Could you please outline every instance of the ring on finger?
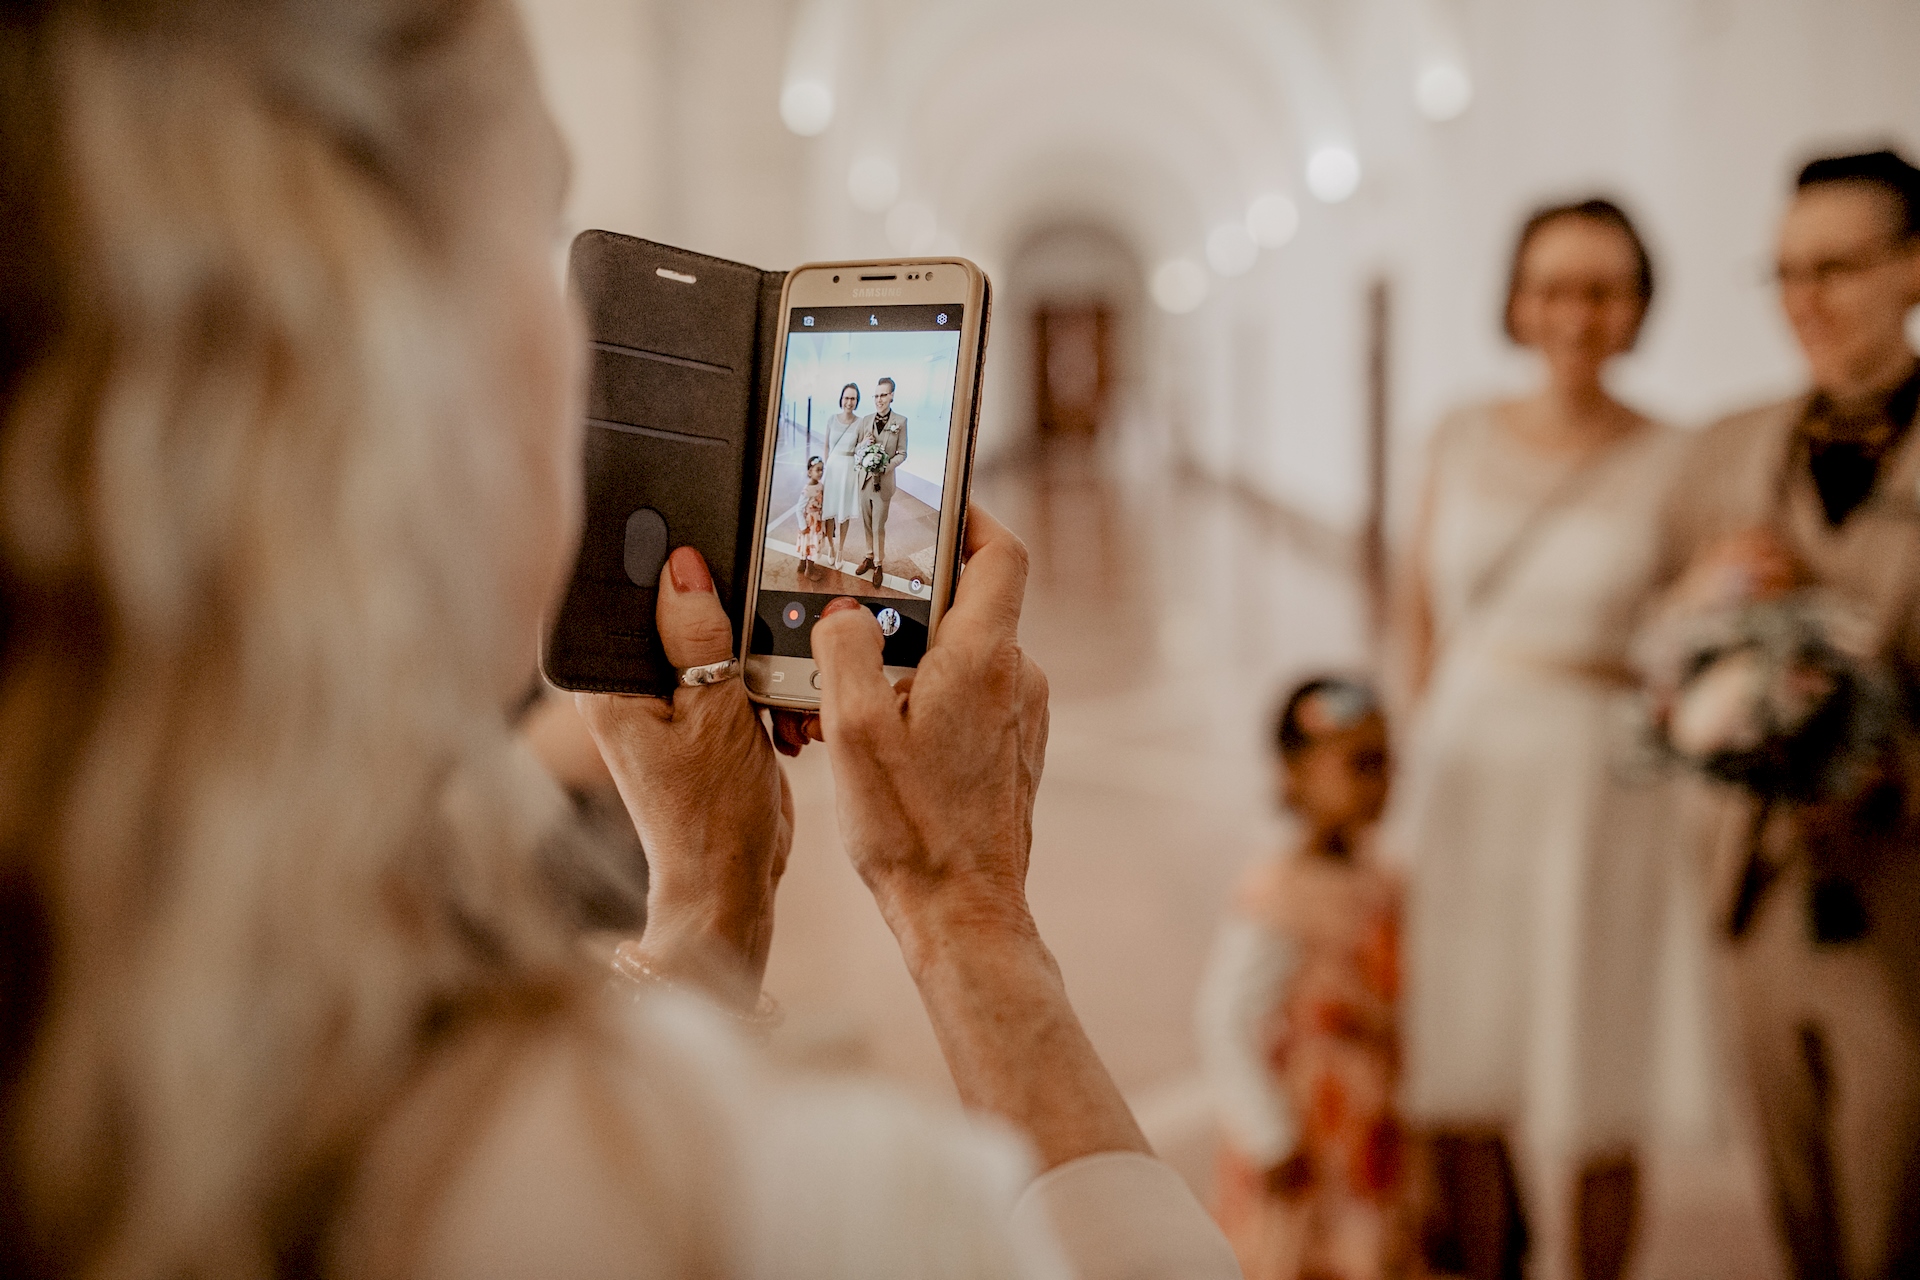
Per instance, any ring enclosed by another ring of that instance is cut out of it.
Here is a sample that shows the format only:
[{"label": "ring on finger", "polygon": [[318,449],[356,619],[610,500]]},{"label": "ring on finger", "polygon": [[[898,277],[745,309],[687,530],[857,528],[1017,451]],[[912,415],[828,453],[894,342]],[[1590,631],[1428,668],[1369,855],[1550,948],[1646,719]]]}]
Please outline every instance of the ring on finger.
[{"label": "ring on finger", "polygon": [[730,658],[723,661],[690,667],[682,670],[679,676],[679,684],[684,687],[697,687],[719,683],[741,676],[740,664],[737,659]]}]

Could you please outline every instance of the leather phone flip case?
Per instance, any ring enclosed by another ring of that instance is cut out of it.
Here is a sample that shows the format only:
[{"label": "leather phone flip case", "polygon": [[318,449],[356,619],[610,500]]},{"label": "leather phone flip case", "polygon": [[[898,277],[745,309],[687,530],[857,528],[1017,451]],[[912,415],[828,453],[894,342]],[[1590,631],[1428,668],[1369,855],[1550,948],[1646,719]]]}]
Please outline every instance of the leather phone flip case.
[{"label": "leather phone flip case", "polygon": [[676,671],[662,650],[654,622],[658,584],[669,549],[690,544],[704,556],[737,635],[742,634],[759,461],[769,402],[784,275],[602,230],[579,234],[570,248],[570,284],[585,314],[592,353],[586,415],[584,521],[577,563],[541,650],[546,679],[565,689],[667,696],[677,683]]}]

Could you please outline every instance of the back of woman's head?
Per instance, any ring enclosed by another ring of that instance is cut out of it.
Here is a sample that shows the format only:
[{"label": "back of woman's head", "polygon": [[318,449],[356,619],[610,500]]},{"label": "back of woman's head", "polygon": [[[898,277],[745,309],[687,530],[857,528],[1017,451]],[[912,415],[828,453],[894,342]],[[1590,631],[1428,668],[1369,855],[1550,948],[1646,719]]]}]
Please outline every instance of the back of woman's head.
[{"label": "back of woman's head", "polygon": [[528,851],[545,816],[515,783],[502,706],[526,659],[527,593],[538,593],[572,446],[523,429],[545,409],[488,377],[502,350],[555,361],[552,327],[512,305],[535,206],[502,190],[508,170],[548,199],[560,166],[513,18],[501,0],[39,0],[0,17],[0,643],[0,1137],[0,1265],[62,1273],[252,1275],[298,1266],[358,1137],[431,1040],[475,1006],[566,984],[563,930],[528,890]]}]

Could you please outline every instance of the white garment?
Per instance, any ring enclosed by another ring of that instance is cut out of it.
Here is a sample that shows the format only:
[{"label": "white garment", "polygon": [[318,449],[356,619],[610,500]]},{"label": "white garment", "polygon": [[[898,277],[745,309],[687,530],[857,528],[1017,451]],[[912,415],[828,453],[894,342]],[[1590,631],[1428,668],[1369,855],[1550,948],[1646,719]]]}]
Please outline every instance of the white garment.
[{"label": "white garment", "polygon": [[822,521],[857,520],[859,515],[859,475],[854,463],[854,455],[859,435],[860,417],[849,423],[842,423],[837,414],[829,418],[827,425],[828,440],[823,477]]},{"label": "white garment", "polygon": [[1156,1160],[1133,1153],[1105,1153],[1070,1162],[1034,1180],[1027,1146],[1003,1127],[915,1102],[869,1083],[778,1077],[764,1070],[713,1011],[687,998],[661,991],[614,1010],[598,1033],[559,1036],[528,1050],[486,1114],[474,1117],[466,1157],[426,1228],[414,1274],[425,1280],[477,1280],[721,1276],[760,1280],[1174,1280],[1234,1280],[1240,1274],[1227,1243],[1177,1175]]},{"label": "white garment", "polygon": [[1254,920],[1230,918],[1221,925],[1196,1002],[1196,1029],[1201,1059],[1220,1122],[1234,1148],[1260,1169],[1276,1165],[1292,1153],[1299,1139],[1299,1124],[1267,1058],[1270,1022],[1300,961],[1300,944],[1277,927]]},{"label": "white garment", "polygon": [[1682,444],[1679,434],[1658,426],[1625,438],[1594,464],[1602,469],[1529,537],[1525,550],[1486,599],[1470,603],[1475,584],[1573,464],[1526,449],[1482,407],[1444,422],[1432,444],[1426,583],[1438,640],[1434,671],[1408,745],[1392,828],[1409,865],[1407,1104],[1422,1122],[1511,1126],[1527,1151],[1550,1162],[1577,1159],[1645,1139],[1655,1096],[1711,1096],[1658,1078],[1664,1072],[1706,1071],[1705,1060],[1656,1053],[1660,992],[1690,1004],[1682,1018],[1705,1018],[1704,965],[1674,950],[1705,947],[1697,929],[1669,930],[1689,867],[1673,784],[1634,757],[1631,696],[1591,676],[1595,664],[1621,663],[1655,569],[1656,517]]}]

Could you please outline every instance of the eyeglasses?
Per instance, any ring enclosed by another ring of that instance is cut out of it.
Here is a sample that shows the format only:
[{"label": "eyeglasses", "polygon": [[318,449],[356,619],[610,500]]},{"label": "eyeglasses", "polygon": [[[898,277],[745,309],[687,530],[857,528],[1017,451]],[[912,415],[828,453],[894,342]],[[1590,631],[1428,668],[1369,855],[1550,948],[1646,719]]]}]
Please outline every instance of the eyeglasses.
[{"label": "eyeglasses", "polygon": [[1850,256],[1828,258],[1805,264],[1777,263],[1763,271],[1763,283],[1771,284],[1781,289],[1810,286],[1825,289],[1839,283],[1850,282],[1879,267],[1911,254],[1919,244],[1907,243],[1889,245],[1877,251]]},{"label": "eyeglasses", "polygon": [[1552,305],[1574,302],[1584,302],[1596,308],[1618,303],[1640,304],[1644,299],[1636,283],[1619,283],[1595,281],[1572,281],[1549,280],[1545,281],[1523,281],[1518,291],[1519,295]]}]

